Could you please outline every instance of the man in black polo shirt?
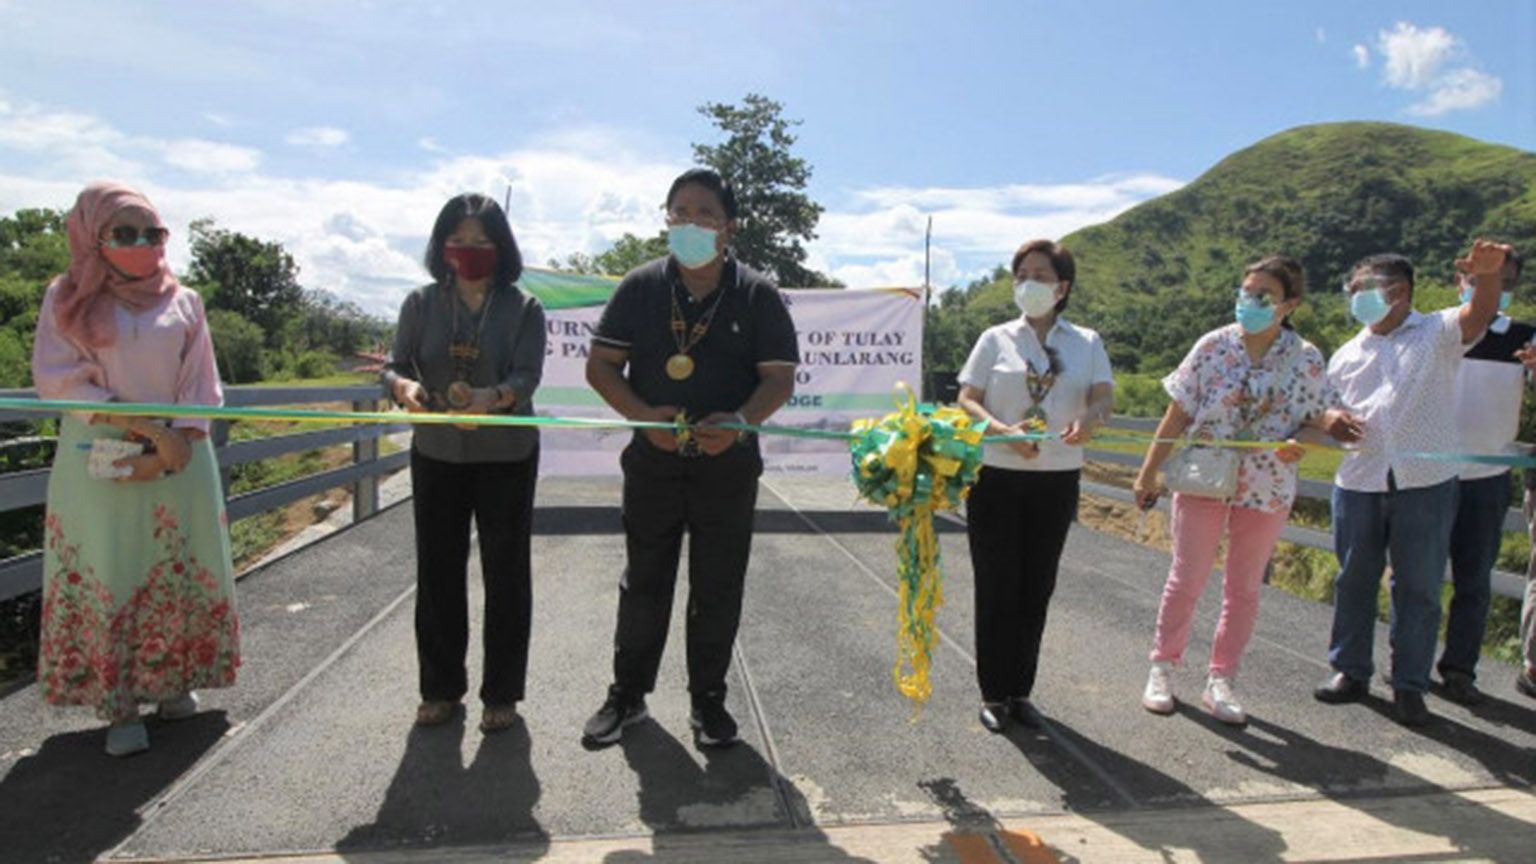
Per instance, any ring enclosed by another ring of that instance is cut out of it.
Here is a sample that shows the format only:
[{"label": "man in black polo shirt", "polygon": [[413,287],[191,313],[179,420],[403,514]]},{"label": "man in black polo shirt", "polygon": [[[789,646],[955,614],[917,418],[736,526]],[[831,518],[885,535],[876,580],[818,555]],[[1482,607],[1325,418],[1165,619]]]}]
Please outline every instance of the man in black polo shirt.
[{"label": "man in black polo shirt", "polygon": [[622,579],[615,643],[614,679],[603,707],[585,724],[583,739],[590,746],[618,742],[624,727],[646,717],[644,698],[654,687],[668,632],[683,534],[689,533],[689,590],[686,640],[693,727],[702,746],[726,746],[737,741],[737,724],[725,708],[726,678],[740,617],[761,460],[756,438],[718,424],[762,424],[792,396],[798,353],[794,327],[783,299],[772,282],[727,255],[737,223],[737,203],[731,186],[715,171],[694,168],[675,179],[666,198],[669,256],[634,269],[619,283],[596,328],[587,365],[587,381],[620,415],[633,420],[673,422],[681,412],[695,426],[691,435],[677,436],[667,429],[638,432],[621,456],[627,563]]}]

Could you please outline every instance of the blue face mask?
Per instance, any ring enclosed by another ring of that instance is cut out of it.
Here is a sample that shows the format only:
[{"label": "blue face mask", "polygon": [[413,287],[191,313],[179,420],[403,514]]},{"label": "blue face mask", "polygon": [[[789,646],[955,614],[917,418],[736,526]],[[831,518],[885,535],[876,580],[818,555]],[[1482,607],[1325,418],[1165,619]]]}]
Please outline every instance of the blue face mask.
[{"label": "blue face mask", "polygon": [[1351,314],[1357,321],[1366,326],[1374,325],[1387,316],[1391,307],[1386,300],[1384,291],[1380,287],[1357,291],[1350,298]]},{"label": "blue face mask", "polygon": [[[1498,310],[1502,313],[1507,311],[1511,304],[1513,296],[1511,292],[1503,292],[1501,294]],[[1461,289],[1460,298],[1460,302],[1464,305],[1471,302],[1474,289],[1469,286],[1465,286]]]},{"label": "blue face mask", "polygon": [[671,253],[684,268],[695,269],[708,265],[718,256],[716,245],[717,231],[686,223],[668,227],[667,236],[668,249]]},{"label": "blue face mask", "polygon": [[1235,306],[1235,320],[1246,334],[1255,334],[1268,330],[1275,322],[1277,315],[1274,306],[1239,291]]}]

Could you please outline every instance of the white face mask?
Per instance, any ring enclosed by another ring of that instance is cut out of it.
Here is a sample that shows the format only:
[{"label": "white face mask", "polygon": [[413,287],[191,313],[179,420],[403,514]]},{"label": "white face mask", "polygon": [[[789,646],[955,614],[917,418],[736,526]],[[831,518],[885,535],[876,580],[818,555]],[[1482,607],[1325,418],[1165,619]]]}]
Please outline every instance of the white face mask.
[{"label": "white face mask", "polygon": [[1025,280],[1015,284],[1014,299],[1021,311],[1029,318],[1041,318],[1051,313],[1057,302],[1056,293],[1058,284],[1041,282],[1034,280]]}]

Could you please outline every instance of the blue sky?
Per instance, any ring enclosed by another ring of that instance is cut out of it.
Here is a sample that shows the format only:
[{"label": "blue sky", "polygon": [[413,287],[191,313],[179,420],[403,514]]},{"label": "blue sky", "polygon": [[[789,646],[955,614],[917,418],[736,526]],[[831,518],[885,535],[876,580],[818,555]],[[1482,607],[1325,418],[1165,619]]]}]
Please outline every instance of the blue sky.
[{"label": "blue sky", "polygon": [[65,206],[88,179],[114,176],[145,187],[179,232],[172,256],[184,261],[185,224],[198,216],[286,244],[301,262],[304,280],[387,314],[422,274],[416,260],[436,209],[448,195],[466,188],[500,194],[511,183],[513,224],[530,260],[601,250],[624,231],[654,232],[667,181],[690,163],[691,142],[716,139],[695,106],[758,92],[785,103],[787,116],[803,120],[797,151],[815,166],[810,193],[827,208],[811,264],[859,286],[920,283],[923,220],[935,218],[935,283],[952,285],[986,272],[1026,238],[1064,234],[1187,183],[1229,153],[1283,129],[1306,123],[1366,119],[1411,123],[1536,150],[1536,1],[1458,3],[970,2],[600,2],[451,4],[371,2],[120,3],[0,1],[0,213],[26,206]]}]

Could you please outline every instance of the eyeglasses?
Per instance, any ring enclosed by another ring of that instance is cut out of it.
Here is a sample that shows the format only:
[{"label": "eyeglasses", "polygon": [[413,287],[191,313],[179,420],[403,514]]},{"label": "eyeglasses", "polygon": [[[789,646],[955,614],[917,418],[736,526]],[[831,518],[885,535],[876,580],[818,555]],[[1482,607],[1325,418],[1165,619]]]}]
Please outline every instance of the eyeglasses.
[{"label": "eyeglasses", "polygon": [[146,227],[141,229],[133,226],[121,225],[112,228],[106,241],[106,245],[113,247],[154,246],[164,245],[170,231],[161,227]]},{"label": "eyeglasses", "polygon": [[724,228],[728,221],[723,217],[709,214],[682,212],[675,210],[669,210],[666,214],[666,223],[670,226],[682,224],[691,224],[701,227],[718,231]]},{"label": "eyeglasses", "polygon": [[1384,291],[1405,280],[1399,277],[1388,277],[1371,275],[1352,279],[1346,279],[1342,284],[1342,289],[1345,294],[1353,294],[1363,290],[1380,289]]},{"label": "eyeglasses", "polygon": [[1264,293],[1251,293],[1240,287],[1236,291],[1236,297],[1239,302],[1245,301],[1256,304],[1263,307],[1269,307],[1275,304],[1270,294]]}]

